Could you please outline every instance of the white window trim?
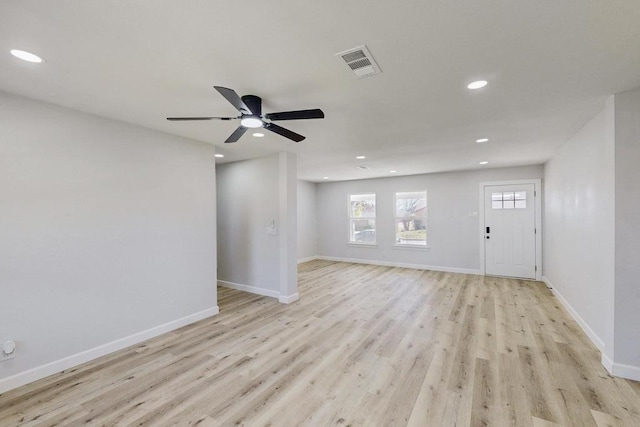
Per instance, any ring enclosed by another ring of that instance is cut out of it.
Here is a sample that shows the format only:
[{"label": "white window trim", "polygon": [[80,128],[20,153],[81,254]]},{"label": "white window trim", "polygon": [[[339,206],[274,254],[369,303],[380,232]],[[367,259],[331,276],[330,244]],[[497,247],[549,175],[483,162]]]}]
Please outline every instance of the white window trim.
[{"label": "white window trim", "polygon": [[421,245],[401,244],[393,244],[392,247],[394,249],[402,249],[424,251],[429,251],[430,247],[425,245]]},{"label": "white window trim", "polygon": [[[370,191],[368,192],[351,193],[347,195],[347,245],[357,247],[378,247],[377,234],[377,193]],[[365,195],[373,195],[375,199],[375,214],[373,218],[360,218],[363,219],[371,219],[375,220],[376,224],[376,240],[371,243],[359,243],[351,240],[351,219],[358,219],[351,216],[351,196],[363,196]]]},{"label": "white window trim", "polygon": [[[425,189],[422,190],[404,191],[395,191],[393,194],[393,213],[394,241],[391,247],[402,249],[406,248],[422,250],[429,250],[428,241],[428,191]],[[395,242],[395,236],[397,224],[397,219],[403,219],[396,216],[397,198],[397,193],[421,193],[423,192],[425,193],[426,205],[426,212],[424,216],[416,217],[411,219],[421,219],[423,218],[427,228],[427,238],[425,241],[425,245],[420,245],[404,244]]]}]

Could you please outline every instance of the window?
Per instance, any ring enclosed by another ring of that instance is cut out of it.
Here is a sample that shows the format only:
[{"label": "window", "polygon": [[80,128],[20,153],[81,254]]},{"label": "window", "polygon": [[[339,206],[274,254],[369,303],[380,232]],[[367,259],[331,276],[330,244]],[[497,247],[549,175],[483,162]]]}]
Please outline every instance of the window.
[{"label": "window", "polygon": [[426,227],[427,213],[427,206],[426,191],[420,192],[401,192],[395,193],[395,211],[396,233],[396,245],[426,246],[427,231]]},{"label": "window", "polygon": [[515,192],[492,192],[492,209],[526,209],[526,191],[519,191]]},{"label": "window", "polygon": [[376,194],[349,195],[349,216],[350,242],[362,244],[376,244],[376,226],[375,222],[376,214]]}]

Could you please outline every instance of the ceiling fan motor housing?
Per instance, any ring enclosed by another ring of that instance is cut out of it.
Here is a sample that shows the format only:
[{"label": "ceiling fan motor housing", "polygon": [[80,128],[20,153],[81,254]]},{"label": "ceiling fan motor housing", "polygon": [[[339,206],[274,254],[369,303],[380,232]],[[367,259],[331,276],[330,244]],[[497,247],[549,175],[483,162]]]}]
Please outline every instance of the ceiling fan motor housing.
[{"label": "ceiling fan motor housing", "polygon": [[255,115],[259,117],[263,116],[262,115],[261,108],[261,98],[257,96],[253,95],[246,95],[241,97],[242,100],[251,111]]},{"label": "ceiling fan motor housing", "polygon": [[296,142],[301,142],[305,137],[290,130],[277,125],[272,121],[287,120],[316,119],[320,119],[324,118],[324,114],[321,109],[316,109],[289,111],[270,113],[265,116],[268,121],[264,120],[262,114],[262,101],[260,97],[253,95],[246,95],[241,97],[232,89],[220,86],[213,87],[232,105],[242,114],[238,117],[168,117],[167,120],[176,121],[211,120],[233,120],[240,119],[240,126],[223,142],[228,143],[236,142],[250,128],[263,128]]}]

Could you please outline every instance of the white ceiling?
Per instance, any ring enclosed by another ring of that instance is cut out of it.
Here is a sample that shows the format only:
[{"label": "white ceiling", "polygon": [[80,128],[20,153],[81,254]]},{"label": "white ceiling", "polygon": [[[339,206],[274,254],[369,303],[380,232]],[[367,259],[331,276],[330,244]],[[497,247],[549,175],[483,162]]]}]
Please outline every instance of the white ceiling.
[{"label": "white ceiling", "polygon": [[[552,1],[512,0],[414,0],[396,1],[334,0],[210,1],[3,0],[0,4],[0,89],[22,95],[214,144],[229,162],[287,150],[298,154],[299,178],[313,181],[354,179],[388,175],[392,168],[398,175],[542,163],[602,107],[605,96],[640,86],[640,0],[574,0]],[[223,144],[238,122],[167,122],[166,116],[233,116],[238,112],[213,89],[213,84],[235,89],[240,95],[253,94],[263,97],[263,112],[322,108],[326,119],[278,123],[308,137],[298,145],[270,132],[265,138],[253,138],[249,132],[236,144]],[[366,43],[384,73],[360,81],[335,54]],[[14,47],[44,56],[47,62],[41,66],[20,61],[8,53]],[[486,88],[473,92],[466,89],[467,82],[481,78],[491,81]],[[491,138],[489,143],[475,144],[480,137]],[[355,168],[359,164],[368,165],[367,172]],[[355,155],[367,155],[367,160],[356,160]],[[486,166],[477,165],[482,159],[491,162]]]}]

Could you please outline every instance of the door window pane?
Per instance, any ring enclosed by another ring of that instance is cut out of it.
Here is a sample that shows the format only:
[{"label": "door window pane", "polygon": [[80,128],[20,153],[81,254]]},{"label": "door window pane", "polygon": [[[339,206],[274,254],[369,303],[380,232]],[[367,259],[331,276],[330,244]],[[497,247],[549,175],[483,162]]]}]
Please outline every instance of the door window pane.
[{"label": "door window pane", "polygon": [[493,192],[491,196],[492,203],[491,208],[494,209],[526,209],[526,191],[521,191],[517,192]]}]

